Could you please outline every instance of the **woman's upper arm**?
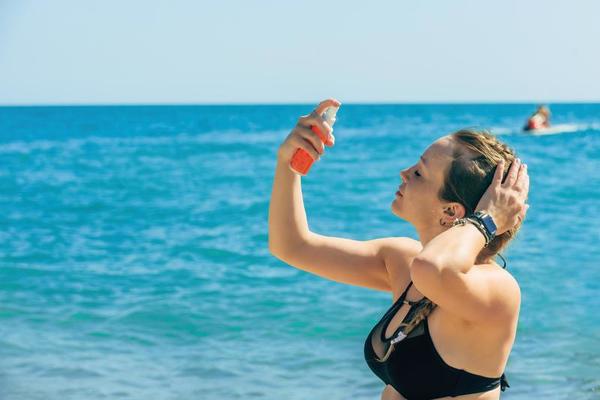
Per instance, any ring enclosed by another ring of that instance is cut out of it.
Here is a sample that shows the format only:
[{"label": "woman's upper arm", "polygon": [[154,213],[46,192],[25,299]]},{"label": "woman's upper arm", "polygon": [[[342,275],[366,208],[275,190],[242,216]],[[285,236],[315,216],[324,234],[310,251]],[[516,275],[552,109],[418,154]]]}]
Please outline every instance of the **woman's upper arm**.
[{"label": "woman's upper arm", "polygon": [[[413,251],[411,244],[412,239],[399,237],[389,237],[363,241],[322,235],[311,232],[305,241],[292,252],[282,255],[276,255],[283,261],[295,267],[333,281],[385,291],[391,291],[390,277],[387,266],[391,257],[396,264],[398,259],[404,253],[408,254]],[[407,269],[409,263],[404,263]]]},{"label": "woman's upper arm", "polygon": [[433,267],[416,258],[410,269],[412,279],[416,288],[437,305],[467,321],[476,322],[489,322],[494,321],[505,322],[507,318],[511,318],[518,310],[520,303],[520,290],[517,282],[510,274],[504,271],[487,272],[476,268],[471,268],[467,273],[457,272],[451,270],[441,273],[435,272]]}]

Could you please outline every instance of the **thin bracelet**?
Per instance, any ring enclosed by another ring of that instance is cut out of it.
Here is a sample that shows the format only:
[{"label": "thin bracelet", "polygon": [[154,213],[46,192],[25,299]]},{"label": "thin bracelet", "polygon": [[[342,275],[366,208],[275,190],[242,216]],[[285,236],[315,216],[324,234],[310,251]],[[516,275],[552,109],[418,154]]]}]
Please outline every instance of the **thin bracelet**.
[{"label": "thin bracelet", "polygon": [[463,218],[458,219],[453,222],[453,226],[462,225],[460,226],[467,224],[465,223],[470,222],[472,224],[481,232],[484,237],[485,241],[485,243],[484,247],[487,247],[491,240],[488,236],[484,226],[478,221],[478,220],[467,217]]}]

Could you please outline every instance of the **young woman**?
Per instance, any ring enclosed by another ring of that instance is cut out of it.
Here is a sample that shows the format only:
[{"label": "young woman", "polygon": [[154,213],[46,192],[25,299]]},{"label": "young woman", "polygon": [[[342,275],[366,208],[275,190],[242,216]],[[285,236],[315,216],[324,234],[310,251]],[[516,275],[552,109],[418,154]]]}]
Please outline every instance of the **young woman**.
[{"label": "young woman", "polygon": [[367,364],[385,384],[381,398],[385,400],[412,399],[497,399],[508,384],[503,373],[515,338],[520,305],[520,289],[512,275],[492,259],[514,237],[525,215],[529,181],[526,165],[517,159],[510,148],[485,132],[462,130],[441,138],[432,143],[413,165],[401,171],[402,183],[391,205],[392,213],[412,224],[418,233],[419,241],[404,237],[388,237],[365,241],[323,236],[309,230],[302,198],[301,178],[288,167],[296,148],[302,148],[318,160],[324,153],[324,145],[310,127],[314,125],[329,135],[333,146],[332,128],[319,116],[327,106],[340,106],[335,99],[323,101],[310,115],[303,116],[279,148],[269,213],[269,248],[274,256],[295,267],[334,281],[392,292],[393,304],[366,338],[364,350]]}]

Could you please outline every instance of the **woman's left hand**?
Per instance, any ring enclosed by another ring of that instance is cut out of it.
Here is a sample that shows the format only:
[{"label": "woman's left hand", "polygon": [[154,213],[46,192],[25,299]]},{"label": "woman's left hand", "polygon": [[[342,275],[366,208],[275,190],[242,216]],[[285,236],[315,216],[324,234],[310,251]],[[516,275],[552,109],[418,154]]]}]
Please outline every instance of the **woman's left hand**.
[{"label": "woman's left hand", "polygon": [[529,205],[525,204],[529,189],[529,177],[527,173],[527,165],[522,163],[520,159],[516,159],[512,164],[503,184],[502,180],[505,164],[504,159],[498,163],[492,182],[482,197],[477,206],[475,211],[482,211],[492,216],[497,228],[496,235],[499,235],[511,229],[521,222],[524,218]]}]

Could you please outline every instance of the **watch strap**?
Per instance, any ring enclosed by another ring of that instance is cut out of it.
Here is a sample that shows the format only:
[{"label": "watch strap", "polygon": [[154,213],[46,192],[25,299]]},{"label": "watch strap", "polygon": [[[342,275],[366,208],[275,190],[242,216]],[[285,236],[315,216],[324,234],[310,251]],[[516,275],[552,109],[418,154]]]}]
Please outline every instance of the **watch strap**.
[{"label": "watch strap", "polygon": [[491,234],[480,219],[472,215],[470,216],[458,219],[453,222],[453,226],[460,225],[465,225],[466,223],[470,223],[476,227],[480,231],[484,237],[485,243],[484,247],[487,247],[489,243],[493,240],[493,236]]}]

